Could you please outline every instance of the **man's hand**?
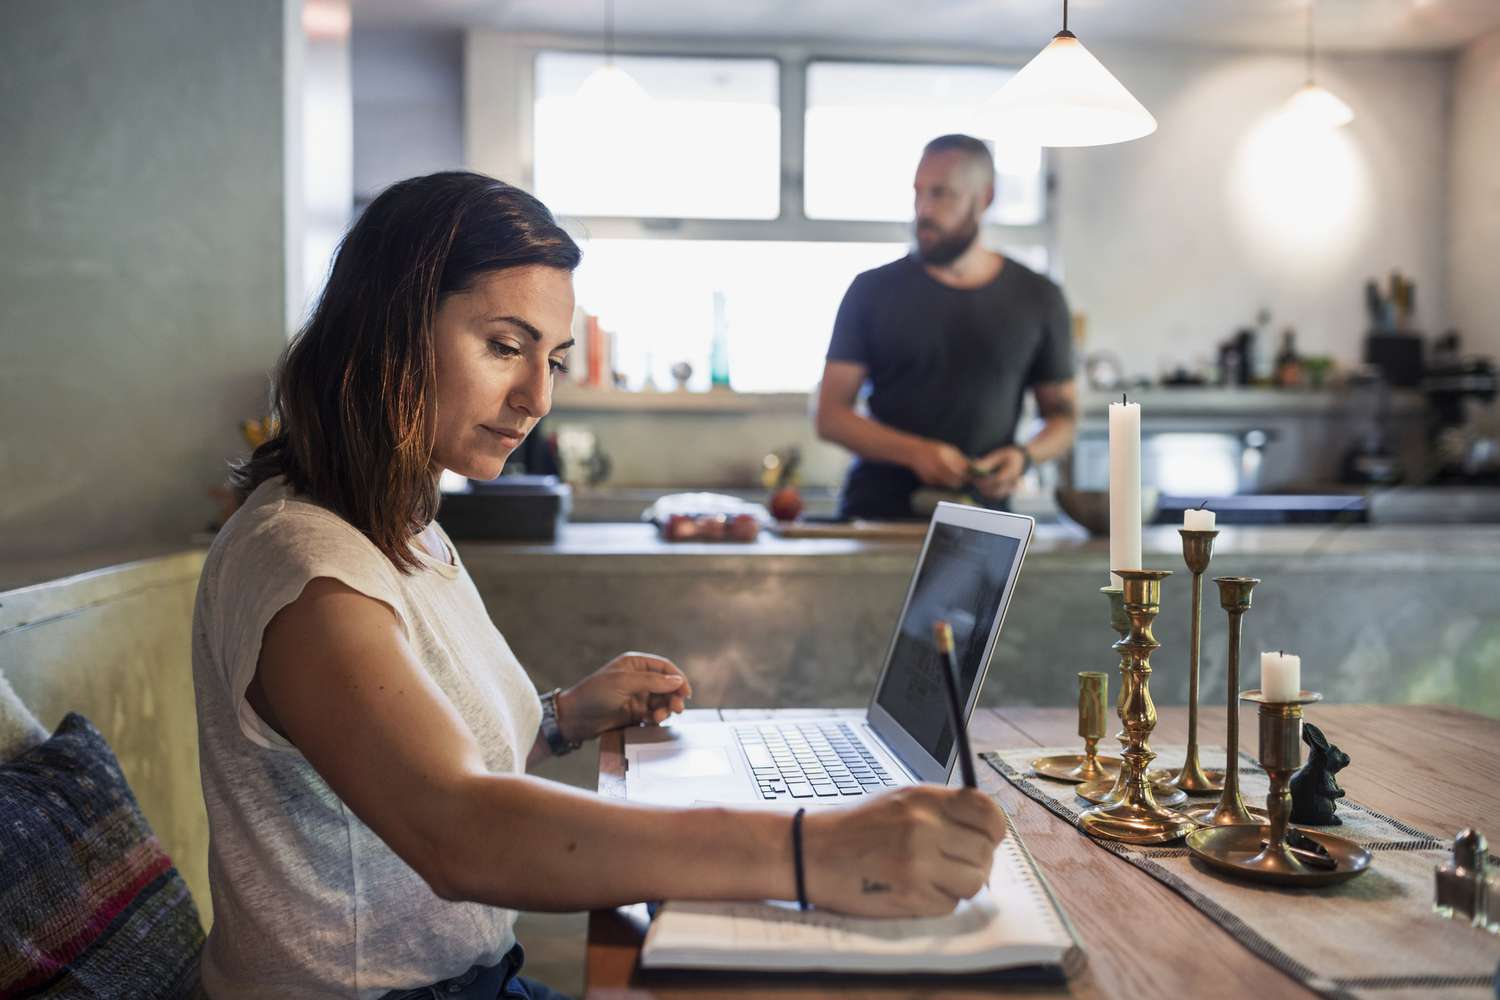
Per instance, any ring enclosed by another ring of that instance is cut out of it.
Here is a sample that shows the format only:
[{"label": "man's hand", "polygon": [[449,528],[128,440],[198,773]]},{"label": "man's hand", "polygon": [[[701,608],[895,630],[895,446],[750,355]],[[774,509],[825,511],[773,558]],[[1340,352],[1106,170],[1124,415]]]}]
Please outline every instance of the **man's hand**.
[{"label": "man's hand", "polygon": [[664,722],[671,714],[681,713],[692,693],[691,685],[681,671],[669,660],[652,654],[629,652],[618,656],[558,696],[558,722],[564,737],[571,741],[582,742],[609,730],[629,725]]},{"label": "man's hand", "polygon": [[927,485],[955,490],[962,488],[968,479],[969,460],[961,451],[950,444],[933,440],[922,440],[914,448],[907,462],[908,467]]},{"label": "man's hand", "polygon": [[1009,445],[986,454],[974,463],[977,468],[984,470],[984,474],[976,477],[972,482],[976,490],[983,497],[993,500],[1003,499],[1013,493],[1025,469],[1025,457],[1019,446]]},{"label": "man's hand", "polygon": [[950,789],[932,785],[918,785],[886,792],[856,807],[820,811],[806,815],[803,828],[807,897],[817,906],[861,916],[938,916],[950,913],[961,899],[972,897],[987,883],[995,849],[1006,833],[1004,815],[990,798],[976,789]]}]

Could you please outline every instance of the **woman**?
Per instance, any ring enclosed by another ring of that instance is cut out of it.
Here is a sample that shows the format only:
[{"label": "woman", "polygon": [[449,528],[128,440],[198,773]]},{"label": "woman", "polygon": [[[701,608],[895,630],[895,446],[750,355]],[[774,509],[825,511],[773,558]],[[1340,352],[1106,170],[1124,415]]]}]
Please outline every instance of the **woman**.
[{"label": "woman", "polygon": [[[471,173],[443,173],[399,183],[375,199],[348,233],[314,315],[283,357],[277,380],[279,432],[234,473],[244,503],[217,536],[205,563],[195,612],[194,661],[204,788],[209,811],[214,922],[204,953],[203,982],[210,996],[378,998],[438,984],[446,996],[543,996],[549,992],[516,976],[522,956],[512,930],[516,910],[577,910],[646,899],[796,898],[791,820],[787,815],[713,808],[671,811],[611,801],[524,774],[526,766],[550,752],[537,693],[485,610],[453,547],[435,520],[441,471],[490,480],[550,406],[554,377],[567,368],[577,248],[538,201],[511,186]],[[997,808],[980,793],[922,787],[889,793],[859,807],[810,813],[802,829],[807,898],[816,905],[852,913],[901,915],[945,912],[981,887],[1004,827]],[[674,665],[659,657],[628,652],[553,698],[553,744],[563,748],[623,725],[660,722],[683,709],[692,687]]]}]

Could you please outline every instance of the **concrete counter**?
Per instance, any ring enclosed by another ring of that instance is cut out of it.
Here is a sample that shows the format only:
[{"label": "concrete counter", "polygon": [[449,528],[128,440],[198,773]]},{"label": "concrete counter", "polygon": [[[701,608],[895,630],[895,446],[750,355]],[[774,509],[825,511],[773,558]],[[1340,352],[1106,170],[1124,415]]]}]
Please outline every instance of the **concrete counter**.
[{"label": "concrete counter", "polygon": [[[626,648],[653,650],[673,658],[692,676],[699,704],[720,707],[860,704],[868,699],[915,563],[915,542],[763,539],[753,544],[673,544],[660,541],[648,525],[574,525],[551,545],[465,542],[459,549],[495,620],[541,687],[567,683]],[[1259,650],[1283,648],[1303,655],[1305,684],[1337,702],[1447,702],[1500,716],[1500,527],[1230,528],[1220,534],[1210,575],[1248,575],[1262,578],[1245,621],[1245,688],[1257,683]],[[1031,548],[981,701],[988,705],[1066,705],[1076,702],[1076,671],[1115,669],[1101,586],[1106,583],[1107,545],[1062,528],[1041,526]],[[1147,529],[1143,541],[1149,564],[1171,569],[1155,631],[1164,646],[1154,659],[1153,693],[1164,705],[1186,701],[1189,581],[1174,528]],[[1203,660],[1204,700],[1225,699],[1225,621],[1213,583],[1205,581]]]}]

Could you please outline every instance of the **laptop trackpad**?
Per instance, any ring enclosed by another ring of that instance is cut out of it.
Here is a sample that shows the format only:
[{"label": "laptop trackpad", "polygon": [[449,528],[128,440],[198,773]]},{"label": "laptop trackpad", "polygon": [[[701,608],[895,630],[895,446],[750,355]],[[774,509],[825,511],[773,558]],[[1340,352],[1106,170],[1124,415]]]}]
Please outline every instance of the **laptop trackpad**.
[{"label": "laptop trackpad", "polygon": [[643,745],[635,752],[638,765],[651,768],[649,772],[652,781],[710,778],[732,775],[734,771],[729,753],[724,749],[713,747],[689,747],[671,744],[653,747]]}]

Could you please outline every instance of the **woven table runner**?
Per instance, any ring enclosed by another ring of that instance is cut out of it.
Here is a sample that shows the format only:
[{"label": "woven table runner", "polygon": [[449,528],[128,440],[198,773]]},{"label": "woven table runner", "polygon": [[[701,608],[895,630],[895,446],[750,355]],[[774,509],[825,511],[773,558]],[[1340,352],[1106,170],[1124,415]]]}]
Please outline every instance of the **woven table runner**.
[{"label": "woven table runner", "polygon": [[[1451,840],[1422,831],[1345,798],[1338,801],[1339,826],[1309,828],[1352,839],[1373,853],[1370,870],[1346,882],[1323,887],[1291,888],[1234,880],[1195,861],[1183,844],[1138,846],[1089,837],[1093,842],[1166,884],[1261,958],[1324,997],[1354,1000],[1451,997],[1461,1000],[1495,1000],[1500,937],[1433,913],[1434,867],[1451,858]],[[1077,747],[1032,748],[985,752],[980,757],[1019,790],[1077,828],[1078,816],[1092,804],[1076,796],[1074,785],[1042,778],[1030,771],[1029,762],[1036,757],[1079,752]],[[1254,761],[1242,754],[1241,789],[1245,803],[1263,807],[1269,780]],[[1153,767],[1180,767],[1186,752],[1182,746],[1160,746]],[[1222,749],[1199,749],[1204,767],[1222,767],[1225,755]],[[1190,802],[1213,804],[1215,796],[1193,797]]]}]

